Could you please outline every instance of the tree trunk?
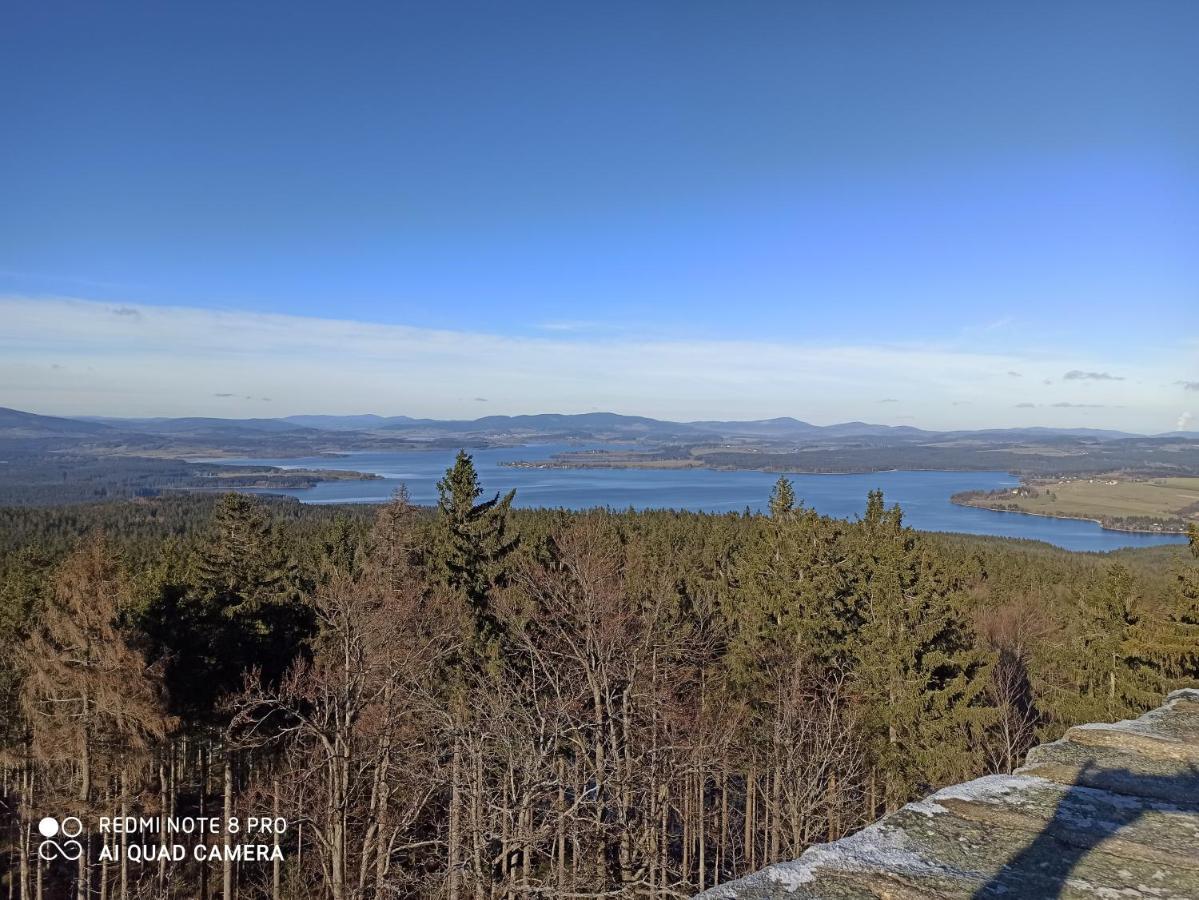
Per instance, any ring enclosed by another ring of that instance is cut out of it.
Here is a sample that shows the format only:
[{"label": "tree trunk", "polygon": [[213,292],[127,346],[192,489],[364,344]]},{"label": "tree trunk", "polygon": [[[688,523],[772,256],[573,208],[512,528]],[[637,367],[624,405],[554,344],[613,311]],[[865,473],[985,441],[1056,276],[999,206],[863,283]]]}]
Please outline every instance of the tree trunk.
[{"label": "tree trunk", "polygon": [[660,787],[659,802],[659,881],[665,895],[669,882],[669,791],[665,783]]},{"label": "tree trunk", "polygon": [[485,900],[485,886],[490,880],[490,873],[484,871],[484,829],[483,825],[482,796],[484,785],[484,778],[482,753],[475,753],[474,780],[472,794],[472,857],[476,900]]},{"label": "tree trunk", "polygon": [[455,735],[451,766],[451,792],[449,816],[448,855],[447,861],[448,871],[448,900],[460,900],[461,821],[460,816],[461,797],[460,772],[461,762],[459,741]]},{"label": "tree trunk", "polygon": [[[199,750],[200,756],[200,768],[199,812],[201,819],[205,818],[207,809],[207,798],[209,787],[209,771],[210,749],[201,745]],[[200,864],[200,900],[209,900],[209,867],[207,856],[208,833],[206,828],[199,837],[200,844],[206,848],[204,852],[204,859]]]},{"label": "tree trunk", "polygon": [[160,758],[158,768],[160,803],[160,807],[163,826],[159,831],[160,857],[158,867],[158,884],[160,893],[165,893],[166,875],[166,861],[167,833],[165,826],[166,818],[169,814],[168,785],[168,778],[165,760]]},{"label": "tree trunk", "polygon": [[752,766],[745,779],[744,824],[743,871],[748,872],[756,870],[755,839],[755,813],[756,773]]},{"label": "tree trunk", "polygon": [[225,857],[222,862],[222,900],[233,900],[233,867],[229,851],[232,844],[232,836],[229,831],[228,824],[233,815],[233,796],[234,784],[232,752],[227,746],[224,750],[223,773],[223,813],[225,821],[222,826],[222,842],[225,849]]},{"label": "tree trunk", "polygon": [[727,758],[722,764],[720,784],[721,798],[721,804],[719,834],[716,863],[714,873],[714,885],[720,885],[722,878],[722,871],[727,865],[727,856],[729,820]]},{"label": "tree trunk", "polygon": [[[119,894],[120,900],[128,900],[128,863],[127,859],[128,835],[123,828],[120,838]],[[128,794],[127,773],[123,768],[120,777],[121,804],[121,815],[123,819],[128,816]]]},{"label": "tree trunk", "polygon": [[[281,894],[281,861],[278,857],[282,854],[275,852],[272,864],[271,894],[272,900],[280,900]],[[272,808],[273,818],[278,821],[280,813],[280,804],[279,800],[280,786],[278,776],[273,781],[273,797]],[[277,852],[280,845],[280,837],[278,829],[273,827],[273,845]]]},{"label": "tree trunk", "polygon": [[[99,896],[100,900],[108,900],[108,873],[109,863],[106,857],[100,862],[100,873]],[[108,849],[108,840],[107,836],[102,836],[101,841],[102,852]]]},{"label": "tree trunk", "polygon": [[21,849],[19,866],[20,886],[20,894],[21,900],[30,900],[31,893],[29,863],[31,847],[32,813],[32,793],[33,783],[32,774],[27,763],[22,774],[21,804],[22,808],[21,823]]},{"label": "tree trunk", "polygon": [[512,849],[510,821],[511,817],[508,784],[511,778],[511,769],[509,763],[509,770],[501,789],[501,866],[500,875],[503,886],[503,892],[504,900],[511,900],[511,857]]},{"label": "tree trunk", "polygon": [[770,811],[770,856],[766,863],[772,864],[778,861],[780,857],[781,818],[780,814],[781,802],[781,781],[777,762],[770,777],[771,781],[771,793],[769,805]]},{"label": "tree trunk", "polygon": [[680,863],[681,869],[681,875],[683,883],[689,883],[691,875],[691,816],[690,803],[691,799],[690,784],[690,774],[684,774],[683,779],[680,812],[682,823],[681,859]]},{"label": "tree trunk", "polygon": [[556,767],[558,780],[557,803],[558,808],[556,845],[557,863],[557,888],[560,893],[564,893],[566,888],[565,862],[566,858],[566,842],[565,819],[566,810],[565,789],[565,767],[563,758],[559,756]]},{"label": "tree trunk", "polygon": [[[91,784],[90,749],[90,736],[86,723],[81,730],[80,788],[78,798],[81,808],[80,816],[85,817],[90,798]],[[87,900],[87,878],[89,861],[86,853],[81,853],[77,863],[76,892],[77,900]],[[88,699],[85,693],[84,700],[84,714],[86,722]]]},{"label": "tree trunk", "polygon": [[696,798],[697,820],[696,828],[698,869],[698,883],[700,891],[705,890],[706,878],[706,847],[705,794],[706,777],[702,770],[696,775]]}]

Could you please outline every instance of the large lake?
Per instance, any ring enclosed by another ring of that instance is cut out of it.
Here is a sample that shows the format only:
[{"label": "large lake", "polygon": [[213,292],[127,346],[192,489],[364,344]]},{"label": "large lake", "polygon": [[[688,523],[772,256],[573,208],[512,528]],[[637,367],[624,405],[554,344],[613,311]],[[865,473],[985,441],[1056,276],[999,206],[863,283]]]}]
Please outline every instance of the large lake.
[{"label": "large lake", "polygon": [[[989,490],[1018,484],[1018,480],[1005,472],[954,472],[896,471],[849,475],[791,474],[797,496],[821,513],[849,519],[863,512],[868,491],[881,488],[888,504],[900,503],[908,524],[920,529],[1036,539],[1074,550],[1101,551],[1184,541],[1182,536],[1139,534],[1104,530],[1093,522],[1039,517],[957,506],[949,502],[950,495],[963,490]],[[666,508],[718,512],[764,509],[778,474],[753,471],[513,468],[502,464],[515,460],[542,460],[564,451],[584,449],[576,445],[542,444],[515,448],[475,450],[472,454],[484,488],[489,492],[517,489],[515,505],[527,507],[609,508]],[[386,501],[400,484],[405,484],[414,503],[431,506],[436,500],[436,484],[455,457],[455,451],[434,450],[375,453],[365,452],[336,457],[224,459],[220,462],[362,471],[380,475],[381,480],[320,483],[311,489],[271,491],[292,496],[309,503],[376,503]]]}]

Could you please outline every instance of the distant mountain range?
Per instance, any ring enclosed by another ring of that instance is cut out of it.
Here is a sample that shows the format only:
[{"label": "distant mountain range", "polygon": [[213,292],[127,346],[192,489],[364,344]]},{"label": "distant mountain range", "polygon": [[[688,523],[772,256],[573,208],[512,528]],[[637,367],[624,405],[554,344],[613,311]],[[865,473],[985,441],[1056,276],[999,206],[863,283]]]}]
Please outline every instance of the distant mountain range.
[{"label": "distant mountain range", "polygon": [[[348,476],[324,472],[312,459],[366,453],[496,448],[551,442],[562,447],[551,464],[557,467],[603,467],[704,468],[822,473],[866,472],[883,470],[1006,471],[1026,478],[1111,476],[1147,477],[1199,475],[1199,433],[1145,436],[1110,430],[1033,428],[937,432],[911,427],[852,422],[821,426],[790,417],[745,421],[708,420],[679,422],[607,413],[488,416],[471,420],[438,420],[408,417],[307,415],[273,418],[228,419],[213,417],[142,418],[64,417],[0,408],[0,505],[74,502],[123,496],[151,496],[166,490],[204,490],[300,480],[309,483]],[[302,471],[266,468],[252,460],[308,459]]]},{"label": "distant mountain range", "polygon": [[605,412],[574,414],[491,415],[471,420],[441,420],[403,416],[355,415],[297,415],[280,418],[229,419],[212,417],[186,417],[170,418],[52,417],[0,407],[0,437],[116,437],[121,434],[134,434],[214,439],[224,436],[263,437],[268,435],[316,438],[321,432],[351,432],[416,436],[425,435],[488,437],[521,436],[704,440],[724,437],[811,440],[857,438],[888,438],[897,440],[964,439],[1006,442],[1068,437],[1101,441],[1151,437],[1199,439],[1199,432],[1173,432],[1153,437],[1106,429],[1039,427],[938,432],[907,426],[891,426],[857,421],[821,426],[790,417],[743,421],[709,420],[679,422]]},{"label": "distant mountain range", "polygon": [[34,438],[50,436],[78,437],[101,436],[113,432],[109,426],[99,421],[46,416],[0,407],[0,436],[8,438]]}]

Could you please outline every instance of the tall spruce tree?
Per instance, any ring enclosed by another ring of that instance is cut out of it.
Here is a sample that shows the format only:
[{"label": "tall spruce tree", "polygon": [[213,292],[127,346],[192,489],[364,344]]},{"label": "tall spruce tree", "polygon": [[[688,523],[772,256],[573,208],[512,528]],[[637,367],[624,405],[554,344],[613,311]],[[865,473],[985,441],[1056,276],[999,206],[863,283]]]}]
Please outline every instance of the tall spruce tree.
[{"label": "tall spruce tree", "polygon": [[438,515],[431,562],[436,579],[466,602],[474,618],[476,638],[484,645],[499,637],[500,626],[490,607],[490,592],[504,579],[504,560],[518,545],[519,537],[509,534],[508,521],[515,490],[501,496],[498,492],[489,500],[477,502],[483,491],[471,455],[459,450],[454,463],[438,483]]},{"label": "tall spruce tree", "polygon": [[1078,691],[1077,700],[1071,704],[1076,714],[1089,718],[1119,718],[1143,709],[1158,701],[1167,686],[1161,641],[1165,636],[1161,621],[1147,614],[1130,569],[1115,563],[1100,577],[1083,586],[1077,601],[1078,614],[1071,632]]},{"label": "tall spruce tree", "polygon": [[141,615],[141,624],[166,662],[173,700],[186,710],[202,717],[211,713],[220,695],[239,689],[245,673],[253,668],[269,681],[279,677],[290,664],[312,628],[311,612],[301,600],[301,579],[295,562],[289,557],[258,504],[246,496],[231,494],[223,496],[215,508],[207,537],[191,560],[190,573],[185,586],[163,584],[163,590],[147,604]]},{"label": "tall spruce tree", "polygon": [[796,499],[792,483],[784,476],[780,476],[775,485],[770,499],[769,506],[771,517],[775,519],[781,519],[794,510],[796,503]]},{"label": "tall spruce tree", "polygon": [[790,481],[780,477],[769,500],[770,516],[756,518],[749,539],[737,558],[732,572],[736,589],[728,616],[734,627],[728,663],[733,683],[747,696],[762,699],[770,693],[767,687],[802,662],[819,669],[844,668],[847,633],[854,625],[846,575],[842,567],[844,534],[839,524],[797,503]]},{"label": "tall spruce tree", "polygon": [[316,563],[318,578],[323,584],[339,576],[357,578],[362,572],[365,537],[361,529],[356,529],[350,519],[344,514],[338,514],[326,531],[321,543]]},{"label": "tall spruce tree", "polygon": [[976,736],[992,713],[983,704],[989,657],[976,647],[966,614],[937,558],[903,522],[899,506],[886,510],[881,492],[872,491],[858,532],[854,568],[861,628],[854,634],[854,682],[866,701],[875,727],[875,758],[885,774],[885,803],[892,809],[931,786],[955,780],[972,770]]},{"label": "tall spruce tree", "polygon": [[1190,682],[1199,679],[1199,573],[1194,566],[1186,566],[1177,573],[1168,602],[1164,618],[1156,621],[1150,637],[1152,644],[1148,647],[1164,678],[1164,688],[1185,687],[1193,686]]},{"label": "tall spruce tree", "polygon": [[[1170,668],[1169,673],[1172,678],[1199,679],[1199,566],[1192,564],[1182,566],[1176,577],[1168,618],[1169,635],[1163,643],[1170,654]],[[1199,526],[1191,525],[1189,531],[1191,555],[1199,560]]]}]

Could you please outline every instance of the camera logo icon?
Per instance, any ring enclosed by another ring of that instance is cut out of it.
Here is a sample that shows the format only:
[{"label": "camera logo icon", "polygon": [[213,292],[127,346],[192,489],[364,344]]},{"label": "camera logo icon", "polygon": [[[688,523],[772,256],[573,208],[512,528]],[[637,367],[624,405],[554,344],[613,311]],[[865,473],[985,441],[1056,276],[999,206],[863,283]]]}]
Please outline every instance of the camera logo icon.
[{"label": "camera logo icon", "polygon": [[[84,848],[79,841],[75,839],[83,832],[83,826],[79,817],[69,816],[60,821],[52,817],[43,817],[38,824],[38,830],[44,839],[38,847],[38,855],[42,860],[51,861],[60,858],[71,861],[79,860]],[[67,839],[60,841],[55,839],[59,837]]]}]

